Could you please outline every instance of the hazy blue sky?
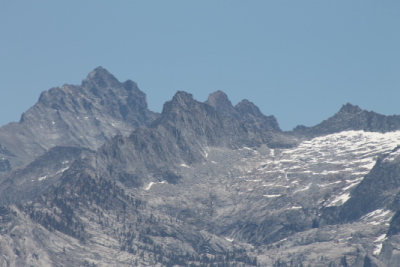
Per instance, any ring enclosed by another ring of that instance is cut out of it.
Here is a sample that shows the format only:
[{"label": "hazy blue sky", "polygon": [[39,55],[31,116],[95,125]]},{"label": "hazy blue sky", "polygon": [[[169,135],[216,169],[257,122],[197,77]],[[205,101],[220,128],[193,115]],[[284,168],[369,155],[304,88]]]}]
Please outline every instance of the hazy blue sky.
[{"label": "hazy blue sky", "polygon": [[172,0],[152,1],[89,1],[85,0],[51,1],[32,1],[6,0],[0,2],[0,125],[19,120],[21,114],[36,102],[41,92],[66,83],[78,84],[98,65],[107,69],[121,81],[130,79],[138,83],[140,89],[146,93],[150,110],[161,111],[164,102],[171,99],[177,90],[191,92],[198,101],[205,101],[208,95],[217,90],[224,90],[234,104],[245,98],[255,103],[267,115],[275,115],[283,129],[288,130],[299,124],[312,126],[331,116],[340,109],[341,105],[349,102],[386,115],[400,114],[400,1],[339,0],[291,1],[233,1],[176,1]]}]

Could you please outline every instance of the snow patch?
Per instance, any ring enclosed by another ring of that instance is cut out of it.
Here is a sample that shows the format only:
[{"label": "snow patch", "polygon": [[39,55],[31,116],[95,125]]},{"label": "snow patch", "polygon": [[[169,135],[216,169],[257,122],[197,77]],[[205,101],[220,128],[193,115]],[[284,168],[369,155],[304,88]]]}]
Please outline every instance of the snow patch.
[{"label": "snow patch", "polygon": [[275,155],[275,151],[276,150],[272,149],[270,151],[270,156],[274,157]]},{"label": "snow patch", "polygon": [[383,242],[386,238],[386,234],[383,234],[377,238],[374,242]]},{"label": "snow patch", "polygon": [[150,190],[153,185],[156,184],[162,184],[166,183],[166,181],[163,181],[159,182],[150,182],[146,188],[144,190],[148,191],[149,190]]},{"label": "snow patch", "polygon": [[46,176],[39,177],[38,180],[39,181],[41,181],[47,178],[47,174]]},{"label": "snow patch", "polygon": [[376,247],[374,251],[373,250],[373,255],[377,255],[381,252],[382,248],[382,243],[381,243],[377,245],[376,246]]},{"label": "snow patch", "polygon": [[263,195],[264,197],[271,198],[280,197],[281,195],[282,194],[277,194],[275,195]]},{"label": "snow patch", "polygon": [[327,207],[332,206],[338,206],[344,204],[349,198],[350,200],[350,193],[345,193],[343,194],[338,196],[328,205],[327,206]]},{"label": "snow patch", "polygon": [[376,210],[371,212],[363,216],[361,219],[362,220],[373,218],[376,218],[385,216],[390,213],[390,210],[383,211],[385,210],[381,209],[378,209]]},{"label": "snow patch", "polygon": [[60,170],[55,173],[56,174],[62,173],[68,169],[69,169],[69,167],[65,167],[67,168],[64,168]]}]

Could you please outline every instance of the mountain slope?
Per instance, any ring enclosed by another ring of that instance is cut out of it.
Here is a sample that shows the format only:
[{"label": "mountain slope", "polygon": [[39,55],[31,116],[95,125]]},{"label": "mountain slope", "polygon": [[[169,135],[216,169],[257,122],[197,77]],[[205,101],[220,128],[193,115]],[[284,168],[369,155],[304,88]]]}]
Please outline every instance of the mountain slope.
[{"label": "mountain slope", "polygon": [[85,148],[75,147],[63,147],[57,146],[50,149],[45,153],[23,167],[17,168],[7,174],[1,182],[0,180],[0,204],[2,205],[19,204],[32,199],[42,192],[49,188],[57,185],[63,172],[68,169],[75,160],[82,159],[95,152]]}]

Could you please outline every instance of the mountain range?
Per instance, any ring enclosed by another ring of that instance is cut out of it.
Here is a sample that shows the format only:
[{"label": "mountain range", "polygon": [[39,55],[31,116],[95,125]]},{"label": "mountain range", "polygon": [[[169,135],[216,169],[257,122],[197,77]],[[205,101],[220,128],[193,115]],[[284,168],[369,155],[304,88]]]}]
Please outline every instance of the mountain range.
[{"label": "mountain range", "polygon": [[386,116],[347,103],[333,116],[313,127],[298,126],[291,131],[282,131],[275,117],[265,115],[250,100],[243,100],[234,106],[222,90],[211,94],[205,102],[196,101],[190,93],[179,91],[165,104],[161,114],[148,110],[145,95],[133,81],[120,82],[104,68],[98,67],[90,73],[81,85],[66,85],[43,92],[35,105],[22,114],[20,122],[8,124],[0,128],[0,249],[0,266],[354,266],[359,267],[380,266],[400,266],[400,115]]}]

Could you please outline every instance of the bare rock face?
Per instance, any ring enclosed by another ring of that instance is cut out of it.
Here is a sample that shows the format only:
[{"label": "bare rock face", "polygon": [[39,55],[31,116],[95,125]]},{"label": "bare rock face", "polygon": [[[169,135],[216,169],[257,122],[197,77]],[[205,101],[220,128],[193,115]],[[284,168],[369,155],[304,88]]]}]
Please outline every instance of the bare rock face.
[{"label": "bare rock face", "polygon": [[[28,163],[54,146],[69,146],[84,147],[92,149],[97,149],[106,141],[118,133],[127,135],[134,129],[140,127],[147,127],[158,115],[147,109],[146,97],[144,93],[140,91],[135,83],[129,80],[122,84],[104,68],[98,67],[87,76],[80,86],[69,85],[53,88],[42,93],[37,103],[22,115],[19,123],[11,123],[0,128],[0,156],[8,160],[12,168]],[[1,170],[8,170],[6,165]]]}]

